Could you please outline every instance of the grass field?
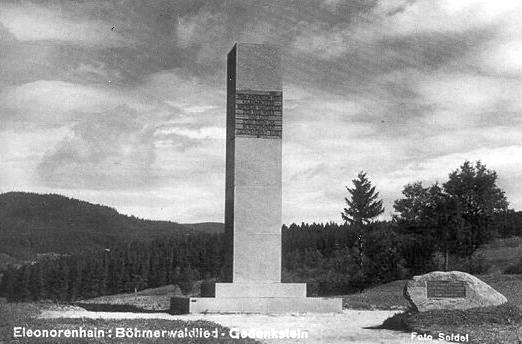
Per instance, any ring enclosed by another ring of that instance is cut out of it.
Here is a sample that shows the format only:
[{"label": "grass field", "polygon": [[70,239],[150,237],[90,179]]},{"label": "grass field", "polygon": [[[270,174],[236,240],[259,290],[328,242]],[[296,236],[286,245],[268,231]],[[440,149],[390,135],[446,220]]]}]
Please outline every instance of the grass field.
[{"label": "grass field", "polygon": [[379,309],[386,310],[405,309],[408,307],[408,303],[403,295],[403,290],[406,280],[398,280],[371,288],[365,290],[361,293],[347,295],[343,295],[343,308],[356,309]]},{"label": "grass field", "polygon": [[513,237],[509,238],[503,238],[497,239],[481,247],[475,252],[474,257],[475,257],[481,260],[488,273],[502,273],[513,264],[517,263],[522,260],[522,237]]},{"label": "grass field", "polygon": [[173,296],[183,296],[180,288],[174,285],[169,285],[156,288],[142,290],[135,293],[128,293],[102,296],[73,303],[88,310],[99,311],[134,311],[138,312],[143,311],[168,311],[170,308],[170,301]]},{"label": "grass field", "polygon": [[[191,321],[148,319],[131,319],[119,320],[97,319],[40,319],[36,318],[43,308],[58,307],[47,304],[21,303],[2,303],[0,307],[0,343],[27,343],[50,344],[71,343],[80,344],[95,343],[99,344],[108,343],[127,343],[131,344],[152,343],[183,343],[187,344],[212,343],[256,344],[260,342],[250,339],[235,339],[228,337],[228,329],[218,324],[206,321]],[[13,327],[23,327],[34,330],[62,330],[62,338],[38,338],[34,337],[14,338]],[[86,331],[90,330],[103,333],[104,337],[90,338],[70,338],[64,337],[67,330],[71,331],[75,330],[79,331],[80,328]],[[218,339],[199,338],[184,336],[186,327],[189,331],[195,328],[198,333],[203,333],[207,329],[211,335],[218,333]],[[141,333],[141,337],[136,337],[135,329],[142,331],[156,331],[160,338],[147,337],[148,333]],[[121,329],[125,329],[123,332],[131,334],[131,337],[117,337],[122,333]]]}]

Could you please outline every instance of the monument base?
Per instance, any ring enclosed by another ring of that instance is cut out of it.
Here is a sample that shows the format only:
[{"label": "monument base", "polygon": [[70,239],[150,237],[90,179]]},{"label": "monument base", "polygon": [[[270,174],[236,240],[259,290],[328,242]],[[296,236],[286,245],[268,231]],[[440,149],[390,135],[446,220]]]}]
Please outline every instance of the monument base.
[{"label": "monument base", "polygon": [[338,313],[342,311],[342,299],[338,298],[317,298],[295,297],[260,297],[238,298],[202,298],[204,297],[193,298],[173,297],[171,301],[170,313],[174,314],[201,313],[250,313],[271,314],[294,313]]},{"label": "monument base", "polygon": [[270,314],[293,313],[333,313],[342,311],[342,298],[306,298],[306,284],[302,283],[216,283],[215,293],[216,297],[197,297],[193,298],[177,297],[172,298],[170,312],[174,314],[201,313],[253,313]]},{"label": "monument base", "polygon": [[[253,298],[276,297],[306,297],[306,283],[285,283],[275,282],[269,283],[257,282],[241,283],[215,283],[215,298]],[[204,296],[211,296],[209,295],[201,295]]]}]

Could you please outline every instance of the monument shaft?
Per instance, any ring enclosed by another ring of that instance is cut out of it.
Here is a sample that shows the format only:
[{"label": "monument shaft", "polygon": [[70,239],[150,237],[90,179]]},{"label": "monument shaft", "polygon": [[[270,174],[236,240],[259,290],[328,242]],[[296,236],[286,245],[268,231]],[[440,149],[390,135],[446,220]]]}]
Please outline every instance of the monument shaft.
[{"label": "monument shaft", "polygon": [[281,183],[282,135],[282,84],[279,52],[271,46],[252,44],[236,44],[228,55],[227,72],[228,76],[227,87],[227,131],[225,229],[228,243],[227,264],[227,281],[237,283],[262,282],[281,282],[281,210],[282,202]]}]

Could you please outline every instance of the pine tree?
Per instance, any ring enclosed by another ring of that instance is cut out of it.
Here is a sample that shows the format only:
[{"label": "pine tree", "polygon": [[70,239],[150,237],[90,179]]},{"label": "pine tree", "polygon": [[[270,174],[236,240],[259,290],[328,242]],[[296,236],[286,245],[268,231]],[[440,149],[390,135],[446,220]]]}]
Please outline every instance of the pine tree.
[{"label": "pine tree", "polygon": [[378,200],[379,193],[375,192],[375,188],[367,178],[365,173],[361,171],[358,175],[358,179],[351,180],[355,187],[352,188],[346,187],[347,191],[351,194],[351,199],[345,198],[347,206],[342,214],[342,219],[352,225],[366,225],[370,223],[372,219],[382,214],[384,211],[382,200]]},{"label": "pine tree", "polygon": [[365,230],[366,226],[375,218],[383,213],[384,211],[382,200],[378,200],[379,193],[375,192],[375,188],[368,179],[363,171],[358,173],[358,178],[352,180],[353,188],[346,187],[351,197],[345,199],[347,206],[341,214],[344,221],[351,225],[352,229],[354,229],[357,237],[357,244],[359,252],[359,256],[358,263],[361,270],[363,269]]}]

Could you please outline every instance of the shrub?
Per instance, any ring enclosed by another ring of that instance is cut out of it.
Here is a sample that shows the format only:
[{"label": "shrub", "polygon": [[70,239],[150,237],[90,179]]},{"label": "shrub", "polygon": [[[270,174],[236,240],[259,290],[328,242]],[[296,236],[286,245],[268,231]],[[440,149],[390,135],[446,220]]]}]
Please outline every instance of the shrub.
[{"label": "shrub", "polygon": [[522,274],[522,258],[520,261],[512,265],[505,269],[504,273],[507,274]]}]

